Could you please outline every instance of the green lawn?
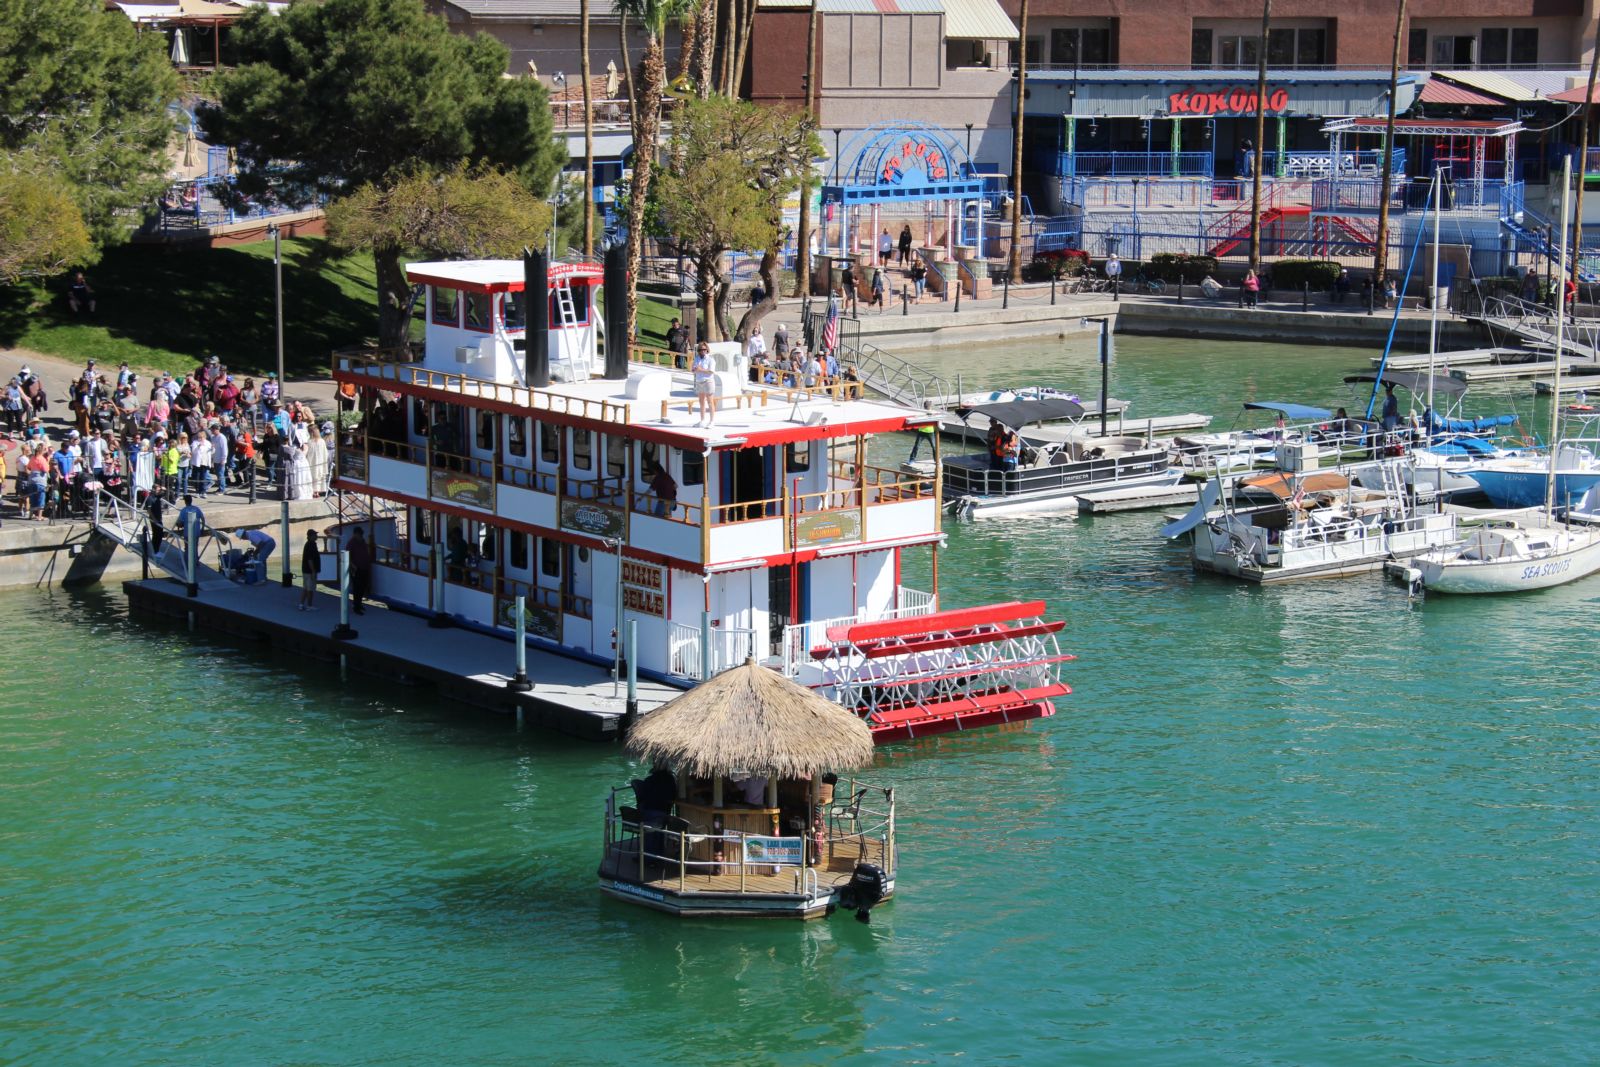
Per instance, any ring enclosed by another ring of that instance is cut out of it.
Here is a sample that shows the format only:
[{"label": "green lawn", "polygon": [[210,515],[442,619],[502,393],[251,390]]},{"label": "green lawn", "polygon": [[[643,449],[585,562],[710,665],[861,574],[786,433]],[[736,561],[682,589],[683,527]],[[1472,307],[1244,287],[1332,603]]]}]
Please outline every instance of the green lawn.
[{"label": "green lawn", "polygon": [[[73,316],[65,303],[66,277],[43,284],[0,289],[0,346],[21,347],[78,362],[91,358],[113,366],[125,360],[138,369],[189,371],[204,355],[215,354],[235,373],[258,376],[275,367],[272,242],[266,241],[213,249],[129,245],[111,248],[87,275],[98,299],[97,313]],[[327,375],[333,350],[376,336],[376,290],[371,256],[363,253],[335,259],[323,238],[283,241],[285,364],[289,378]],[[638,303],[641,343],[662,346],[674,307],[643,296]]]},{"label": "green lawn", "polygon": [[[275,367],[272,242],[213,249],[126,245],[111,249],[87,275],[99,301],[96,314],[73,316],[64,302],[65,277],[43,285],[0,289],[0,345],[18,346],[76,361],[91,358],[114,365],[124,360],[143,369],[189,370],[206,354],[216,353],[233,371],[258,376]],[[283,241],[285,360],[288,377],[327,374],[332,350],[376,335],[376,303],[373,265],[369,254],[333,258],[324,239],[314,238]]]}]

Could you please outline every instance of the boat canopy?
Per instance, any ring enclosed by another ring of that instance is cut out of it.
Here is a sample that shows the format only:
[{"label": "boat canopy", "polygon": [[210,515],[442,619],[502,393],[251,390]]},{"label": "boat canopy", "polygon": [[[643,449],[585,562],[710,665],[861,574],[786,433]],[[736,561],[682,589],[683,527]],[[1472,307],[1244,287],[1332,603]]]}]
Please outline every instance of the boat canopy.
[{"label": "boat canopy", "polygon": [[1061,419],[1076,419],[1082,417],[1085,410],[1079,403],[1063,398],[1047,397],[1012,400],[1008,402],[978,405],[960,410],[960,417],[965,420],[975,413],[984,415],[993,421],[1016,430],[1030,423]]},{"label": "boat canopy", "polygon": [[1285,402],[1267,401],[1246,402],[1243,407],[1248,410],[1267,410],[1281,413],[1288,419],[1312,421],[1331,418],[1333,414],[1330,410],[1312,406]]},{"label": "boat canopy", "polygon": [[[1377,382],[1385,386],[1399,386],[1418,396],[1426,395],[1429,383],[1429,375],[1425,372],[1387,370],[1380,374],[1370,372],[1348,375],[1343,379],[1346,384]],[[1467,387],[1464,381],[1445,375],[1433,375],[1432,380],[1434,392],[1457,397],[1464,394]]]},{"label": "boat canopy", "polygon": [[1245,479],[1243,484],[1252,488],[1264,489],[1281,499],[1289,499],[1299,490],[1307,492],[1331,491],[1348,488],[1350,484],[1347,476],[1334,472],[1311,473],[1297,479],[1283,472],[1275,472]]},{"label": "boat canopy", "polygon": [[1494,445],[1478,437],[1466,436],[1459,436],[1445,439],[1429,447],[1428,451],[1434,454],[1444,456],[1456,456],[1493,457],[1497,451]]},{"label": "boat canopy", "polygon": [[1437,432],[1460,433],[1483,433],[1498,427],[1509,426],[1516,422],[1518,417],[1513,414],[1489,416],[1481,416],[1474,418],[1445,418],[1434,412],[1430,420],[1431,428]]}]

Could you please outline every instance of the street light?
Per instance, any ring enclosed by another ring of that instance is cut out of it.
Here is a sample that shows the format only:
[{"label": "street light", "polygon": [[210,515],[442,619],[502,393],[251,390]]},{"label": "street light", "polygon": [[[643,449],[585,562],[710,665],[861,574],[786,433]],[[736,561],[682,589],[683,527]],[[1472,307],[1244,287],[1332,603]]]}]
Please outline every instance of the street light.
[{"label": "street light", "polygon": [[838,184],[840,169],[840,141],[842,133],[842,129],[834,128],[833,132],[835,139],[834,166],[834,183]]},{"label": "street light", "polygon": [[975,124],[970,122],[965,124],[966,132],[966,152],[970,160],[971,154],[971,134]]},{"label": "street light", "polygon": [[1080,325],[1085,328],[1092,322],[1100,324],[1100,347],[1099,356],[1101,367],[1100,410],[1100,433],[1103,438],[1108,433],[1108,414],[1107,409],[1108,401],[1110,346],[1110,317],[1106,316],[1080,318]]},{"label": "street light", "polygon": [[[276,358],[279,407],[280,412],[286,400],[285,383],[281,241],[281,229],[276,223],[270,223],[268,229],[274,244]],[[288,481],[288,467],[280,461],[279,465],[283,472],[280,519],[282,545],[282,585],[287,588],[293,584],[290,560]]]}]

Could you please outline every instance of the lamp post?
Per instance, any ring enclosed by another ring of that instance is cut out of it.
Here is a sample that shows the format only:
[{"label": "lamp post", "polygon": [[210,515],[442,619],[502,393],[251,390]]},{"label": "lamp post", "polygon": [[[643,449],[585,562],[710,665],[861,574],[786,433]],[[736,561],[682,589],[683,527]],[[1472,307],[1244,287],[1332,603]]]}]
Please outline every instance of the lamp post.
[{"label": "lamp post", "polygon": [[[281,254],[281,229],[275,222],[267,227],[274,244],[275,308],[275,337],[279,411],[286,402],[285,389],[282,267]],[[288,472],[287,464],[279,463],[283,473],[280,520],[283,537],[282,568],[282,584],[286,589],[294,584],[290,560],[289,529]]]},{"label": "lamp post", "polygon": [[833,132],[835,139],[834,164],[834,184],[838,184],[840,172],[840,143],[843,129],[835,128]]},{"label": "lamp post", "polygon": [[967,157],[970,159],[971,155],[971,134],[975,124],[970,122],[965,124],[966,132],[966,142],[965,144]]},{"label": "lamp post", "polygon": [[1100,328],[1100,339],[1099,360],[1101,367],[1100,409],[1100,433],[1103,438],[1108,433],[1108,414],[1107,410],[1109,381],[1110,343],[1110,324],[1111,320],[1109,316],[1085,317],[1080,321],[1085,328],[1090,322],[1098,323]]}]

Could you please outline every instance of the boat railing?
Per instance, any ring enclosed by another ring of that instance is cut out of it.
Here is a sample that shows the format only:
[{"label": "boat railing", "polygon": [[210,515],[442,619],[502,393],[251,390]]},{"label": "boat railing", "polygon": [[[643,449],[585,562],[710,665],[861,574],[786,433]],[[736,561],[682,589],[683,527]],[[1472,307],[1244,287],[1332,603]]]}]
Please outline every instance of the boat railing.
[{"label": "boat railing", "polygon": [[715,887],[720,892],[736,891],[729,881],[738,878],[737,892],[749,895],[799,895],[813,900],[819,891],[818,869],[828,869],[843,850],[848,869],[862,862],[878,864],[891,880],[895,875],[895,790],[841,778],[831,801],[815,806],[813,828],[781,827],[779,835],[697,830],[675,816],[648,816],[635,810],[631,787],[613,787],[606,801],[604,871],[610,877],[677,888],[679,892]]},{"label": "boat railing", "polygon": [[699,503],[684,500],[680,498],[669,500],[648,491],[635,489],[632,494],[632,510],[637,513],[697,527],[702,523],[702,509]]},{"label": "boat railing", "polygon": [[947,499],[968,496],[1000,497],[1061,488],[1082,482],[1111,480],[1157,473],[1168,465],[1166,453],[1158,450],[1155,455],[1145,451],[1129,455],[1115,455],[1005,470],[946,461],[943,472]]},{"label": "boat railing", "polygon": [[[711,626],[704,633],[700,627],[668,620],[669,651],[669,673],[682,677],[703,680],[756,655],[756,630],[749,628]],[[704,661],[703,638],[709,641],[710,670],[706,671]]]},{"label": "boat railing", "polygon": [[835,459],[830,466],[830,476],[834,481],[861,487],[864,503],[870,505],[934,497],[934,479],[925,475],[909,474],[902,470],[887,468]]},{"label": "boat railing", "polygon": [[781,517],[784,512],[784,497],[780,495],[774,497],[714,505],[710,506],[710,525],[715,526],[725,526],[771,518]]},{"label": "boat railing", "polygon": [[[524,596],[525,610],[569,614],[583,618],[592,618],[592,602],[587,598],[561,590],[506,576],[500,575],[494,580],[493,589],[497,602],[496,619],[507,628],[514,627],[514,614],[512,607],[517,596]],[[539,626],[530,626],[530,632],[539,632]]]},{"label": "boat railing", "polygon": [[470,475],[474,477],[493,480],[496,475],[495,460],[451,452],[430,446],[427,451],[428,464],[431,469],[445,472]]},{"label": "boat railing", "polygon": [[335,352],[334,360],[335,371],[362,378],[375,379],[378,387],[387,382],[456,395],[461,397],[494,401],[532,410],[598,421],[625,424],[629,421],[628,406],[601,399],[580,397],[547,389],[538,389],[452,372],[437,371],[406,362],[374,356],[371,349],[356,351]]},{"label": "boat railing", "polygon": [[[844,381],[821,383],[810,386],[752,388],[712,398],[713,409],[718,412],[744,409],[764,408],[773,405],[791,405],[818,400],[836,402],[861,399],[864,389],[859,381]],[[669,420],[674,409],[693,417],[698,411],[698,399],[661,400],[661,419]]]},{"label": "boat railing", "polygon": [[938,609],[937,594],[899,586],[896,589],[896,602],[894,607],[883,611],[863,611],[855,614],[792,624],[785,627],[782,641],[783,671],[785,675],[792,677],[799,673],[800,664],[811,662],[811,649],[832,645],[826,636],[830,629],[863,623],[930,614]]},{"label": "boat railing", "polygon": [[497,466],[498,480],[508,485],[554,495],[558,490],[559,476],[554,472],[500,462]]}]

